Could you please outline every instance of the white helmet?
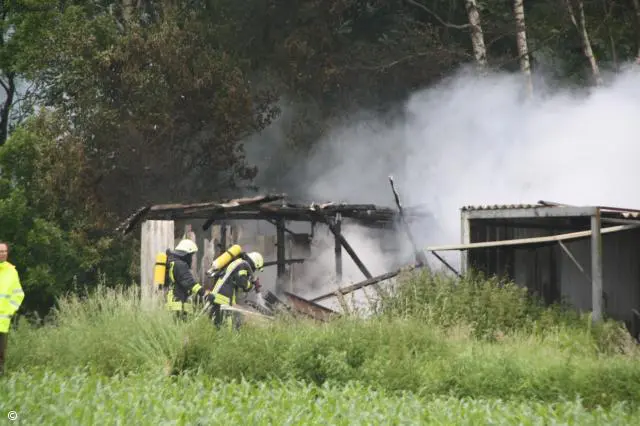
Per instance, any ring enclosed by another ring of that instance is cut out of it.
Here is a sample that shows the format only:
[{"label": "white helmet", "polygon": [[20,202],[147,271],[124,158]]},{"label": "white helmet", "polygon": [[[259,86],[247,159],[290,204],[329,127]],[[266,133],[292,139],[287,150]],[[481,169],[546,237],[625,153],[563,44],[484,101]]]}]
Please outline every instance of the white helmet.
[{"label": "white helmet", "polygon": [[256,270],[258,271],[262,271],[263,270],[264,262],[262,255],[258,252],[251,252],[247,254],[247,255],[251,260],[254,265]]},{"label": "white helmet", "polygon": [[188,239],[184,239],[179,242],[179,243],[175,248],[176,251],[182,251],[188,254],[196,253],[198,251],[198,247],[197,246],[192,240]]}]

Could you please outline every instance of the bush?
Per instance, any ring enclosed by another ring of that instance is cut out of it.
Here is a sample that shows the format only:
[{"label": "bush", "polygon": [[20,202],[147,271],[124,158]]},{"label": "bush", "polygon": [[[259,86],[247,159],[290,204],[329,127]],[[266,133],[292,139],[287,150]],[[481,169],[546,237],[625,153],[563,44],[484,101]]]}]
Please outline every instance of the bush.
[{"label": "bush", "polygon": [[30,119],[14,132],[4,145],[0,147],[0,239],[11,243],[10,260],[14,259],[26,294],[21,312],[36,313],[41,317],[46,315],[59,296],[94,286],[103,274],[108,276],[108,282],[133,282],[132,267],[136,250],[135,240],[121,241],[112,235],[114,220],[92,194],[95,179],[86,161],[82,144],[80,140],[68,140],[62,144],[56,139],[63,131],[53,115],[44,113]]},{"label": "bush", "polygon": [[622,324],[609,320],[592,327],[590,314],[580,314],[569,306],[561,304],[546,306],[538,299],[530,295],[526,290],[509,281],[502,280],[496,277],[488,278],[479,273],[471,273],[461,279],[440,273],[434,273],[428,270],[420,270],[404,274],[399,279],[393,297],[384,297],[382,311],[384,315],[393,318],[402,318],[409,317],[423,322],[428,325],[446,329],[459,326],[469,327],[473,336],[479,339],[494,341],[510,334],[533,334],[542,338],[566,331],[571,337],[593,349],[606,353],[616,353],[632,350],[635,345]]}]

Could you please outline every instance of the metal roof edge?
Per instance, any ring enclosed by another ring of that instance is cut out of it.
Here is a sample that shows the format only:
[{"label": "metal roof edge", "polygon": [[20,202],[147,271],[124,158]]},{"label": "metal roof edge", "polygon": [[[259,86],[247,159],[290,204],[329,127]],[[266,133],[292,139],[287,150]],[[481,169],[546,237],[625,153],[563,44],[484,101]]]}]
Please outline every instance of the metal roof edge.
[{"label": "metal roof edge", "polygon": [[583,207],[599,209],[601,213],[603,213],[608,216],[620,216],[626,218],[640,218],[640,209],[595,205],[591,206],[579,206],[553,202],[543,201],[539,201],[535,204],[528,203],[508,204],[492,204],[470,205],[466,205],[460,208],[461,212],[487,211],[496,210],[532,209],[541,208],[547,209],[552,208]]}]

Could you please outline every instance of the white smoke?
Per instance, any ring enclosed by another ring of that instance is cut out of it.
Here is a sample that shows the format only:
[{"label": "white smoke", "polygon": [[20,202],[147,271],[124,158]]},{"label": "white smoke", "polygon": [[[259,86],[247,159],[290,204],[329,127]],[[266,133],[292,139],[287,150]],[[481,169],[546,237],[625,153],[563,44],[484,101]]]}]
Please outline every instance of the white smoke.
[{"label": "white smoke", "polygon": [[[640,146],[636,121],[640,115],[640,71],[630,66],[602,87],[583,91],[545,87],[537,79],[533,100],[523,99],[523,82],[520,74],[494,74],[482,77],[462,71],[444,82],[414,94],[406,103],[403,116],[389,124],[374,116],[358,119],[333,130],[325,139],[317,141],[310,156],[291,165],[288,178],[311,199],[380,204],[395,208],[387,177],[393,174],[405,206],[424,205],[434,216],[435,222],[426,221],[411,227],[420,246],[456,243],[460,241],[460,207],[472,204],[531,203],[543,200],[582,205],[614,205],[640,208],[640,194],[635,187],[635,180],[639,175]],[[385,264],[377,242],[369,239],[360,230],[345,235],[369,268],[385,272],[392,262]],[[333,246],[322,256],[329,271],[333,271]],[[400,257],[406,264],[412,261],[410,249],[405,244]],[[459,253],[455,252],[446,257],[451,263],[458,265]],[[362,274],[357,269],[348,277],[354,281],[362,279]],[[345,253],[345,268],[355,267]],[[399,238],[407,240],[401,232]]]}]

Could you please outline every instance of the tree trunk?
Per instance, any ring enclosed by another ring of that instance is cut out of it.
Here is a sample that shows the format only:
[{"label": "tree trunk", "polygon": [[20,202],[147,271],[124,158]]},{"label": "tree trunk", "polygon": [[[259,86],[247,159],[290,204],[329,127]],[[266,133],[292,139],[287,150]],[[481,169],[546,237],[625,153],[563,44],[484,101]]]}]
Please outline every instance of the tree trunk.
[{"label": "tree trunk", "polygon": [[577,4],[578,16],[578,20],[576,19],[576,15],[572,4],[572,0],[564,0],[568,13],[573,24],[580,36],[584,54],[589,62],[592,72],[594,83],[596,85],[602,84],[602,80],[597,62],[593,52],[586,25],[583,2],[582,0],[573,0]]},{"label": "tree trunk", "polygon": [[637,56],[637,60],[640,61],[640,0],[633,0],[633,5],[635,10],[636,22],[636,42]]},{"label": "tree trunk", "polygon": [[[607,35],[609,42],[611,53],[612,64],[615,71],[619,71],[618,57],[616,45],[613,35],[612,30],[611,23],[611,19],[613,12],[614,5],[612,0],[603,0],[603,10],[605,14],[605,18],[604,19],[606,23]],[[633,0],[637,2],[639,0]]]},{"label": "tree trunk", "polygon": [[482,30],[480,16],[476,0],[465,0],[465,7],[467,12],[469,23],[471,27],[471,38],[474,55],[476,62],[481,68],[485,68],[487,64],[487,58],[483,32]]},{"label": "tree trunk", "polygon": [[531,97],[533,93],[533,87],[530,64],[527,41],[524,9],[523,0],[514,0],[513,2],[514,14],[516,26],[516,35],[517,45],[520,67],[525,79],[527,97]]},{"label": "tree trunk", "polygon": [[0,79],[0,84],[5,92],[5,99],[0,108],[0,146],[4,145],[8,137],[9,129],[10,113],[14,98],[16,89],[15,84],[15,73],[11,72],[6,77],[6,79]]},{"label": "tree trunk", "polygon": [[122,0],[122,17],[125,27],[130,27],[138,18],[138,12],[140,8],[141,4],[138,0]]},{"label": "tree trunk", "polygon": [[123,19],[126,24],[130,23],[134,15],[135,11],[135,0],[123,0],[122,3],[122,9]]}]

